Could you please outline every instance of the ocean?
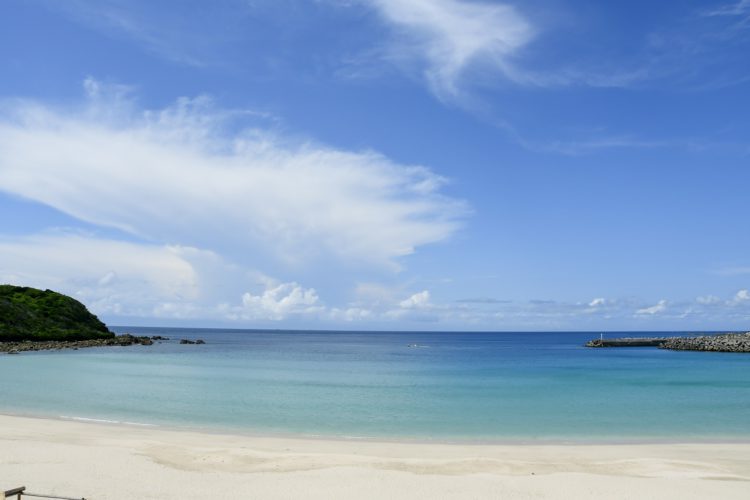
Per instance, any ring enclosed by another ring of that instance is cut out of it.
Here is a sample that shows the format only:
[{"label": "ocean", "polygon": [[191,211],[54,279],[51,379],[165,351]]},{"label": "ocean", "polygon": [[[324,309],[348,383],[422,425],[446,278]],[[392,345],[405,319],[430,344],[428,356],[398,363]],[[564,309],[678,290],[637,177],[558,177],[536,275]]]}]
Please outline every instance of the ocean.
[{"label": "ocean", "polygon": [[[264,331],[120,327],[115,331],[171,337],[170,341],[147,346],[116,347],[29,353],[0,356],[0,412],[47,417],[116,422],[223,432],[315,437],[497,442],[590,442],[750,440],[750,356],[743,354],[669,351],[652,348],[589,349],[582,346],[597,333],[533,333]],[[180,338],[205,339],[206,345],[179,345]],[[661,336],[663,332],[631,334],[609,333],[607,337],[628,335]]]}]

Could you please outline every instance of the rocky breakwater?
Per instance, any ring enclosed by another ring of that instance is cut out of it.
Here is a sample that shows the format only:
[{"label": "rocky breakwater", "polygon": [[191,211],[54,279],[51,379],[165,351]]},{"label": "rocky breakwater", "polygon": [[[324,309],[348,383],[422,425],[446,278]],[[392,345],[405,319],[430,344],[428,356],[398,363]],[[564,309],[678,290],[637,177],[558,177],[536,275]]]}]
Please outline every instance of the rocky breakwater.
[{"label": "rocky breakwater", "polygon": [[72,340],[27,341],[4,342],[0,342],[0,352],[4,352],[10,354],[16,354],[21,352],[51,350],[74,349],[94,347],[115,346],[148,345],[153,345],[153,340],[148,337],[135,336],[128,334],[125,334],[104,339]]},{"label": "rocky breakwater", "polygon": [[741,352],[750,353],[750,332],[744,333],[734,333],[715,335],[710,335],[691,337],[674,337],[666,339],[659,347],[663,349],[680,350],[705,351],[724,352]]}]

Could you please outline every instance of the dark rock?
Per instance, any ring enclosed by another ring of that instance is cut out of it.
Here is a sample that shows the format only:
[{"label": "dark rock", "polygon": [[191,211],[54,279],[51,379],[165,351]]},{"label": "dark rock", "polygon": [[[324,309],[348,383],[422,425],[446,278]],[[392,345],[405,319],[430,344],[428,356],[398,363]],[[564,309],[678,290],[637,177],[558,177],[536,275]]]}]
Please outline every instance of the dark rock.
[{"label": "dark rock", "polygon": [[71,349],[76,350],[80,348],[115,346],[146,345],[152,345],[153,341],[147,337],[138,337],[128,334],[124,334],[116,337],[103,339],[73,340],[57,341],[59,340],[41,341],[0,342],[0,352],[16,353],[30,351],[53,350]]},{"label": "dark rock", "polygon": [[198,339],[194,342],[197,344],[203,344],[207,343],[205,341],[201,339]]},{"label": "dark rock", "polygon": [[196,342],[192,340],[186,339],[181,339],[179,343],[182,344],[195,344]]}]

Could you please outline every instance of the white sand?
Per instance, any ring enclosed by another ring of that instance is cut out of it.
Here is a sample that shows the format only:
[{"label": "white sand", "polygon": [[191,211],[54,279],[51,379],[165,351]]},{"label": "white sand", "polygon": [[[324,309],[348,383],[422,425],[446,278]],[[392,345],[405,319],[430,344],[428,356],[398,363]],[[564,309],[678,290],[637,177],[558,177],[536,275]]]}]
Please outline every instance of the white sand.
[{"label": "white sand", "polygon": [[550,499],[750,499],[750,444],[546,445],[486,445],[387,443],[218,435],[160,429],[7,416],[0,416],[0,490],[25,485],[28,491],[94,499],[295,499],[441,499],[445,498]]}]

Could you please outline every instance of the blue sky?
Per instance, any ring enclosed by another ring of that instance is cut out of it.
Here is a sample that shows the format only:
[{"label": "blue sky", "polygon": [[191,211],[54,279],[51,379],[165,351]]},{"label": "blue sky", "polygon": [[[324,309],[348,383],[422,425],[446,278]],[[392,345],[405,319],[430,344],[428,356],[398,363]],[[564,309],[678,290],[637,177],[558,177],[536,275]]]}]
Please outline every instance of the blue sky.
[{"label": "blue sky", "polygon": [[0,13],[0,281],[56,289],[77,297],[110,324],[366,329],[505,330],[744,329],[750,324],[750,119],[750,1],[605,2],[582,0],[481,1],[435,0],[230,0],[211,2],[79,1],[5,0]]}]

